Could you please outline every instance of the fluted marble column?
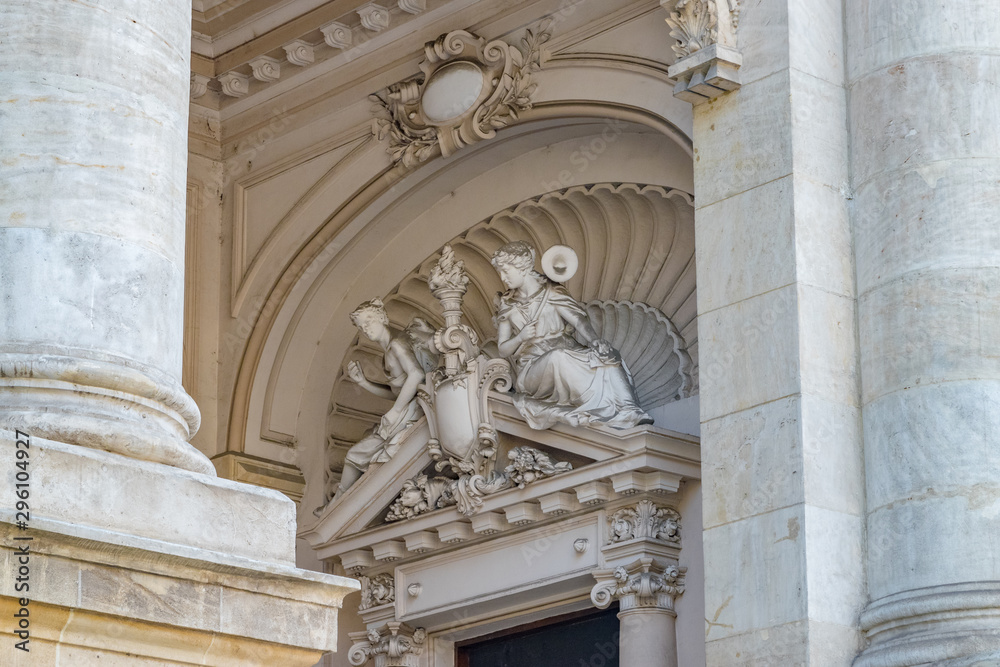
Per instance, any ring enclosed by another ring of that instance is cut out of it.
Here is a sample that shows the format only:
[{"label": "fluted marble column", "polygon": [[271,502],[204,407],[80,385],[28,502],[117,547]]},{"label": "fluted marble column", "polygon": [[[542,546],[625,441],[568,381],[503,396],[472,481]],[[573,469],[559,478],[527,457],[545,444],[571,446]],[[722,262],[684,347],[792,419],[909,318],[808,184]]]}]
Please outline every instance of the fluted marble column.
[{"label": "fluted marble column", "polygon": [[211,462],[186,442],[198,428],[199,411],[181,385],[184,241],[191,8],[190,0],[0,0],[0,428],[22,428],[37,436],[214,475]]},{"label": "fluted marble column", "polygon": [[662,564],[651,558],[641,558],[627,566],[620,566],[612,570],[601,571],[594,574],[598,582],[592,590],[591,599],[598,608],[606,608],[617,600],[620,606],[618,617],[620,622],[619,663],[622,667],[678,667],[675,600],[684,591],[683,572],[673,563]]},{"label": "fluted marble column", "polygon": [[846,7],[848,38],[855,233],[867,488],[869,606],[860,620],[872,643],[855,665],[886,667],[932,663],[936,665],[996,664],[1000,659],[1000,444],[1000,129],[1000,13],[994,0],[961,0],[945,3],[928,0],[848,0]]}]

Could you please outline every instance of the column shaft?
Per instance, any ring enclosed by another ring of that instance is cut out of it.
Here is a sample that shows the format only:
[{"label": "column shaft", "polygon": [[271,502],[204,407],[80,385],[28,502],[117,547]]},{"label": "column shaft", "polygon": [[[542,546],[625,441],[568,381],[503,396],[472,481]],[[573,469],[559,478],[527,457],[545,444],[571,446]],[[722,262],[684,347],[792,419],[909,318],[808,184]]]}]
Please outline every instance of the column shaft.
[{"label": "column shaft", "polygon": [[960,0],[956,2],[851,0],[847,3],[853,187],[867,489],[868,569],[871,604],[861,620],[872,643],[857,665],[967,664],[969,660],[1000,660],[1000,562],[995,545],[1000,529],[1000,234],[1000,133],[996,128],[1000,102],[1000,12],[991,0]]},{"label": "column shaft", "polygon": [[186,442],[199,425],[198,409],[181,387],[184,246],[191,0],[95,0],[85,3],[58,0],[0,0],[0,158],[0,427],[29,429],[37,436],[214,474],[210,462]]},{"label": "column shaft", "polygon": [[619,650],[621,667],[678,667],[675,623],[676,617],[674,613],[663,609],[640,607],[621,611],[618,615],[620,622],[620,631]]}]

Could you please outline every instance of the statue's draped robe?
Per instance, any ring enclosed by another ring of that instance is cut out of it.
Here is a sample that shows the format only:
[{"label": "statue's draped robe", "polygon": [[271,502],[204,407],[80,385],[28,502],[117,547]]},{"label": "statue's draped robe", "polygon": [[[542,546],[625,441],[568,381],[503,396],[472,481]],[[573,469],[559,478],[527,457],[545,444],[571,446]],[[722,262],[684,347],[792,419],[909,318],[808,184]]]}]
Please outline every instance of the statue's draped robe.
[{"label": "statue's draped robe", "polygon": [[519,346],[509,358],[516,372],[514,404],[532,428],[545,430],[559,421],[577,426],[597,421],[618,428],[629,428],[641,423],[652,423],[651,419],[640,407],[629,375],[617,351],[603,357],[595,350],[581,344],[573,335],[573,328],[559,311],[572,313],[584,320],[588,318],[586,311],[559,285],[550,282],[525,301],[519,301],[514,290],[501,294],[497,303],[497,322],[508,321],[515,335],[531,321],[536,324],[536,335]]}]

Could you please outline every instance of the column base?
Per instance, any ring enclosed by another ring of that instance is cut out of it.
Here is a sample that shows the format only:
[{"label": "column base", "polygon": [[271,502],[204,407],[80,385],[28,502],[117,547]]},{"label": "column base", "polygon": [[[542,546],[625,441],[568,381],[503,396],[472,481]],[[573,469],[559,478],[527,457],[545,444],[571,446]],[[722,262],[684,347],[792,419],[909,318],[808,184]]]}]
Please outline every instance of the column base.
[{"label": "column base", "polygon": [[930,664],[952,667],[976,667],[989,664],[1000,664],[1000,582],[974,582],[911,591],[887,597],[872,604],[861,616],[861,624],[872,644],[854,662],[854,667],[907,667]]},{"label": "column base", "polygon": [[[355,580],[295,568],[295,504],[281,493],[78,446],[31,438],[27,446],[16,447],[12,432],[0,431],[0,572],[0,616],[15,622],[0,624],[0,663],[18,665],[57,664],[43,658],[58,651],[59,664],[144,665],[314,665],[325,652],[336,650],[338,612],[344,597],[360,587]],[[16,650],[17,612],[27,608],[30,652]],[[26,515],[16,515],[18,499],[27,503]]]},{"label": "column base", "polygon": [[[356,589],[352,580],[244,559],[225,559],[209,552],[181,556],[33,530],[21,531],[9,524],[0,524],[0,567],[6,573],[18,573],[20,555],[12,545],[28,545],[28,591],[14,591],[14,576],[4,577],[0,599],[0,617],[7,619],[0,629],[0,655],[5,656],[3,664],[29,666],[45,664],[104,665],[185,665],[313,667],[325,652],[337,649],[337,619],[342,597]],[[17,615],[22,608],[21,596],[28,598],[26,635],[17,636]],[[13,542],[13,537],[33,537],[32,541]],[[26,652],[15,647],[27,638]]]},{"label": "column base", "polygon": [[208,458],[188,442],[200,425],[200,414],[196,405],[176,380],[152,368],[109,357],[98,359],[84,357],[85,351],[78,351],[75,357],[68,348],[61,348],[62,355],[37,347],[33,352],[0,351],[0,429],[22,430],[47,439],[115,453],[135,459],[168,465],[213,476],[217,473]]}]

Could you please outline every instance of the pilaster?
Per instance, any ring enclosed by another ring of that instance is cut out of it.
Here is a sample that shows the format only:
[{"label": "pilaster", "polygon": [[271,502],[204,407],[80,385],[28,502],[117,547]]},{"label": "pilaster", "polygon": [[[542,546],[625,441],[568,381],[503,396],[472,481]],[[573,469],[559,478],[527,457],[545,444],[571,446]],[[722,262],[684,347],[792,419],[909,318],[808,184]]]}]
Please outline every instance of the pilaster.
[{"label": "pilaster", "polygon": [[742,59],[739,88],[694,106],[695,186],[699,329],[702,357],[701,392],[708,664],[728,667],[759,664],[850,665],[861,644],[856,620],[866,597],[862,553],[864,500],[859,406],[854,273],[848,199],[847,95],[844,84],[841,0],[768,0],[740,4],[734,39]]}]

